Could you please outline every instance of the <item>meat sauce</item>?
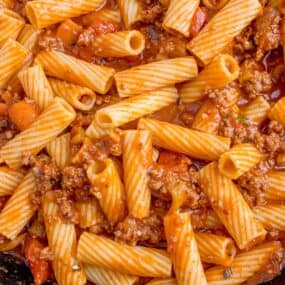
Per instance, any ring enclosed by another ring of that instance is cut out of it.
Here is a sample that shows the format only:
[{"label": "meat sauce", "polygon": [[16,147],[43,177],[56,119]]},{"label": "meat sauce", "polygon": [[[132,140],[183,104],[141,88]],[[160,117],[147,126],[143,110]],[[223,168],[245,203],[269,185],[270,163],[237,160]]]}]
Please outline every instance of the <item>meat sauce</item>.
[{"label": "meat sauce", "polygon": [[[216,134],[232,138],[232,143],[252,142],[264,156],[264,161],[246,173],[236,181],[245,199],[251,207],[268,204],[263,194],[268,184],[266,173],[275,167],[277,155],[285,151],[285,128],[276,122],[265,121],[261,127],[249,123],[246,119],[236,115],[234,108],[241,108],[258,96],[262,96],[272,105],[279,99],[285,96],[285,70],[284,57],[278,32],[280,13],[266,8],[266,13],[262,16],[233,41],[232,47],[228,52],[234,55],[239,61],[241,68],[239,79],[222,89],[205,91],[205,99],[189,104],[183,104],[179,101],[149,116],[153,118],[190,128],[201,106],[208,100],[217,108],[220,119]],[[187,55],[186,44],[191,37],[195,37],[207,22],[213,12],[201,5],[195,12],[190,29],[190,38],[186,39],[179,35],[165,32],[162,28],[162,20],[167,9],[158,0],[143,0],[142,20],[134,25],[146,38],[146,47],[142,54],[118,59],[98,57],[93,54],[91,46],[95,37],[104,34],[124,30],[123,24],[110,21],[99,22],[96,18],[96,13],[87,20],[85,16],[67,20],[43,30],[37,44],[37,50],[58,50],[77,57],[86,61],[114,68],[118,71],[142,64],[164,59]],[[193,226],[195,229],[229,236],[225,229],[211,230],[206,229],[206,218],[210,210],[210,204],[202,189],[197,173],[207,162],[190,158],[185,155],[159,149],[159,156],[149,170],[149,186],[152,192],[152,208],[151,215],[143,220],[129,216],[112,228],[102,215],[101,222],[89,228],[90,232],[106,235],[113,238],[117,241],[131,245],[141,245],[160,248],[166,248],[165,236],[163,226],[163,217],[170,208],[175,195],[172,191],[174,183],[182,183],[186,188],[187,198],[180,204],[183,211],[191,213]],[[32,204],[39,205],[43,194],[49,191],[54,191],[57,198],[56,202],[60,207],[60,214],[67,222],[75,224],[79,233],[83,230],[79,226],[78,213],[74,203],[91,198],[90,184],[86,176],[86,166],[91,161],[111,157],[117,159],[121,164],[121,138],[108,136],[82,148],[84,140],[79,136],[91,122],[92,114],[87,112],[78,114],[71,128],[72,137],[77,137],[72,146],[72,152],[75,156],[80,151],[79,161],[61,169],[44,153],[36,157],[30,156],[25,157],[26,167],[30,166],[36,178],[37,190],[31,198]],[[29,237],[24,246],[17,249],[24,256],[34,276],[35,285],[39,285],[46,281],[54,278],[51,269],[52,256],[47,254],[42,258],[47,246],[42,217],[38,215],[27,229]],[[270,280],[280,273],[283,263],[283,251],[275,254],[262,272],[259,272],[244,284],[253,285]],[[18,131],[8,112],[0,110],[0,146],[7,141],[6,132],[10,131],[11,139]],[[8,109],[12,102],[21,101],[23,91],[13,93],[8,90],[14,99],[6,99],[2,95],[0,104],[6,104]],[[106,94],[98,99],[96,108],[104,106],[117,91],[113,88]],[[267,240],[280,240],[285,243],[285,232],[273,231],[268,234]],[[234,91],[239,92],[239,99],[233,108],[224,99]],[[103,8],[117,9],[117,0],[108,0]],[[23,12],[24,1],[18,0],[14,10]],[[126,129],[136,126],[136,122],[131,122],[121,128]],[[252,77],[244,79],[250,69]],[[149,279],[142,279],[139,284],[145,284]],[[205,268],[212,267],[208,263]],[[2,140],[2,133],[6,134]],[[7,266],[11,266],[8,259]],[[27,280],[31,279],[27,273]],[[266,29],[260,29],[265,25]],[[179,84],[175,87],[180,88]]]}]

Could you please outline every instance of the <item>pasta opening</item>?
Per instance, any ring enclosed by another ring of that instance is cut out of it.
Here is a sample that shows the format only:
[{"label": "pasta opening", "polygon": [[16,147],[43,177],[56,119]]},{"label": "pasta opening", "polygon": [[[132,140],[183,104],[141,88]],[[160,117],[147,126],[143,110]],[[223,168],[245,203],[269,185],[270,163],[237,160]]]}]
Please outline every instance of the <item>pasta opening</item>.
[{"label": "pasta opening", "polygon": [[239,72],[239,68],[238,64],[234,58],[232,56],[228,55],[223,55],[221,61],[221,63],[223,67],[225,73],[231,78],[235,78],[237,77]]},{"label": "pasta opening", "polygon": [[92,103],[94,99],[93,98],[93,97],[88,94],[80,94],[78,99],[80,103],[85,104],[83,105],[88,105]]},{"label": "pasta opening", "polygon": [[227,157],[223,158],[223,156],[220,160],[220,166],[219,168],[222,173],[227,176],[229,176],[229,173],[231,176],[235,176],[238,170],[235,164],[230,157]]},{"label": "pasta opening", "polygon": [[234,258],[237,252],[236,248],[233,242],[228,242],[226,245],[226,249],[225,251],[227,256],[231,257],[229,258]]},{"label": "pasta opening", "polygon": [[97,174],[97,175],[101,173],[105,170],[107,166],[105,162],[99,161],[95,161],[97,162],[92,165],[92,170],[93,174]]},{"label": "pasta opening", "polygon": [[112,116],[110,116],[104,112],[100,112],[99,110],[96,115],[96,119],[99,125],[103,127],[112,127],[113,125],[113,121],[111,117]]},{"label": "pasta opening", "polygon": [[142,35],[138,32],[135,32],[131,34],[129,38],[129,45],[130,49],[132,49],[137,54],[141,52],[143,50],[144,46],[144,39]]}]

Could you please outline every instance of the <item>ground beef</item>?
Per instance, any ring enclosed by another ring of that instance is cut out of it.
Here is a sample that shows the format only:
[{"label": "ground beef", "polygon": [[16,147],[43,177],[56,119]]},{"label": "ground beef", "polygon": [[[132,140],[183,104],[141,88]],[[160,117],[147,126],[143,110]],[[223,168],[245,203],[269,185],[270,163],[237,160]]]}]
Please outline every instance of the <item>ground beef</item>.
[{"label": "ground beef", "polygon": [[251,26],[247,26],[238,36],[235,37],[233,46],[233,50],[234,54],[238,56],[238,58],[243,59],[245,56],[247,52],[254,50],[255,47],[253,37],[253,29]]},{"label": "ground beef", "polygon": [[133,246],[139,243],[143,242],[147,242],[153,245],[157,244],[161,241],[165,239],[164,234],[163,222],[162,217],[154,213],[151,213],[150,216],[142,219],[138,219],[131,216],[129,216],[122,222],[117,225],[114,232],[116,241],[126,243]]},{"label": "ground beef", "polygon": [[254,99],[258,95],[264,94],[270,92],[270,91],[272,87],[272,80],[270,76],[270,74],[263,70],[262,66],[252,59],[246,59],[242,64],[241,66],[239,78],[239,83],[240,81],[241,86],[247,95],[249,99]]},{"label": "ground beef", "polygon": [[91,45],[95,38],[95,30],[91,27],[90,27],[86,29],[80,34],[76,44],[79,47],[86,47],[91,46]]},{"label": "ground beef", "polygon": [[3,115],[1,116],[0,117],[0,146],[4,145],[5,144],[15,136],[18,132],[17,128],[11,121],[8,117],[8,116]]},{"label": "ground beef", "polygon": [[157,1],[153,1],[149,0],[151,1],[145,1],[144,5],[143,3],[143,8],[141,12],[141,21],[145,23],[153,23],[158,20],[159,20],[163,13],[164,13],[165,9],[161,4],[161,3]]},{"label": "ground beef", "polygon": [[244,197],[248,204],[252,207],[265,204],[264,192],[268,189],[269,183],[268,178],[266,174],[274,165],[274,161],[269,160],[267,161],[263,161],[253,168],[241,176],[237,179],[237,183],[240,187],[242,193]]},{"label": "ground beef", "polygon": [[197,209],[201,207],[205,207],[208,205],[208,201],[206,197],[201,190],[199,184],[198,173],[196,168],[188,157],[184,155],[168,152],[160,152],[160,156],[157,164],[155,164],[149,172],[150,179],[149,182],[149,186],[151,190],[154,197],[167,201],[171,201],[171,193],[174,194],[173,191],[177,185],[184,188],[187,194],[187,198],[184,205],[192,209]]},{"label": "ground beef", "polygon": [[269,157],[274,157],[275,153],[280,149],[281,145],[281,140],[280,136],[276,133],[273,132],[269,134],[257,134],[254,139],[254,143],[256,147],[260,152],[265,153],[269,155]]},{"label": "ground beef", "polygon": [[43,31],[40,35],[37,43],[40,50],[44,50],[49,51],[51,50],[64,51],[64,45],[62,41],[58,38],[54,36],[54,35],[50,29],[46,29],[48,30]]},{"label": "ground beef", "polygon": [[33,203],[39,205],[41,201],[40,200],[41,196],[48,191],[57,189],[60,187],[61,177],[61,172],[59,168],[47,155],[42,155],[35,157],[28,154],[24,158],[24,164],[32,166],[32,171],[35,177],[36,184],[37,188],[35,192],[32,195],[31,199]]},{"label": "ground beef", "polygon": [[255,43],[257,44],[258,48],[262,53],[277,48],[280,43],[280,32],[279,25],[281,18],[280,12],[277,9],[270,6],[267,6],[264,10],[262,15],[259,17],[257,19],[254,26],[254,35]]}]

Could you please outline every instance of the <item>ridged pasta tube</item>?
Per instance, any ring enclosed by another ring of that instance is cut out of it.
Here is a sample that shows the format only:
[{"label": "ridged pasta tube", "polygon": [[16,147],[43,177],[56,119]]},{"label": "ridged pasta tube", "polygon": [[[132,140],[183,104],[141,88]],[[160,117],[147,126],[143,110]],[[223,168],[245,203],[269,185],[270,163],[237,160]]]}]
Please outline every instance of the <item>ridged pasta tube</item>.
[{"label": "ridged pasta tube", "polygon": [[13,11],[5,8],[0,8],[0,32],[1,30],[0,37],[0,47],[9,39],[11,39],[16,40],[16,39],[19,34],[25,23],[23,18],[20,15]]},{"label": "ridged pasta tube", "polygon": [[169,6],[166,14],[163,21],[162,26],[164,29],[170,32],[173,31],[178,32],[185,36],[185,37],[189,37],[190,35],[190,31],[191,21],[194,14],[198,6],[199,6],[200,0],[194,0],[190,1],[186,0],[172,0]]},{"label": "ridged pasta tube", "polygon": [[274,254],[282,250],[281,242],[268,242],[263,244],[248,251],[238,254],[231,266],[228,278],[225,278],[226,271],[230,268],[221,266],[216,266],[211,268],[206,271],[206,277],[209,285],[226,285],[230,284],[233,285],[237,285],[241,284],[252,277],[257,273],[262,271],[271,261]]},{"label": "ridged pasta tube", "polygon": [[166,251],[150,248],[139,246],[131,246],[125,245],[115,242],[110,239],[86,232],[84,232],[80,237],[78,245],[77,254],[78,259],[82,262],[120,272],[126,274],[145,277],[171,277],[171,261]]},{"label": "ridged pasta tube", "polygon": [[62,21],[66,19],[79,16],[83,14],[94,11],[99,8],[105,4],[105,0],[83,0],[79,1],[75,0],[36,0],[27,3],[25,7],[26,13],[28,18],[35,28],[40,29],[47,27],[51,25]]},{"label": "ridged pasta tube", "polygon": [[253,213],[236,186],[232,181],[232,180],[222,175],[219,171],[217,162],[212,162],[200,170],[199,172],[202,183],[202,189],[209,199],[211,203],[212,207],[219,218],[240,249],[248,248],[264,240],[266,233],[261,223],[256,220]]},{"label": "ridged pasta tube", "polygon": [[0,233],[7,238],[11,239],[15,239],[17,236],[31,219],[37,209],[37,206],[33,204],[30,199],[31,194],[34,193],[36,188],[35,179],[31,171],[26,174],[26,175],[16,189],[5,205],[0,214]]},{"label": "ridged pasta tube", "polygon": [[144,218],[149,216],[151,199],[151,191],[148,185],[148,171],[152,163],[152,136],[150,132],[146,130],[128,130],[123,133],[123,157],[124,179],[128,209],[130,214],[139,219]]},{"label": "ridged pasta tube", "polygon": [[23,155],[26,153],[30,153],[35,155],[42,149],[59,134],[72,122],[76,115],[73,109],[65,100],[60,98],[56,98],[37,118],[28,128],[17,135],[0,149],[0,155],[8,165],[12,168],[19,168],[22,164]]},{"label": "ridged pasta tube", "polygon": [[228,151],[221,155],[218,165],[220,172],[227,177],[232,179],[236,179],[246,172],[259,163],[263,156],[256,148],[255,146],[249,143],[235,145]]},{"label": "ridged pasta tube", "polygon": [[5,87],[8,82],[12,77],[12,76],[16,74],[22,66],[26,57],[28,54],[28,50],[20,44],[14,40],[10,39],[8,39],[5,43],[0,50],[0,88],[1,88]]},{"label": "ridged pasta tube", "polygon": [[195,239],[194,234],[192,227],[189,213],[172,213],[164,216],[164,221],[165,233],[167,242],[168,250],[170,253],[171,259],[173,263],[176,277],[178,285],[184,285],[193,284],[206,285],[207,283],[204,272],[198,249],[197,243]]},{"label": "ridged pasta tube", "polygon": [[189,56],[190,57],[182,57],[154,62],[143,65],[138,66],[122,71],[116,73],[115,78],[117,89],[120,97],[127,97],[141,93],[146,91],[150,91],[177,83],[189,80],[197,76],[197,67],[196,62],[194,58]]},{"label": "ridged pasta tube", "polygon": [[49,78],[49,82],[53,91],[55,95],[63,98],[69,103],[76,109],[84,111],[88,111],[92,109],[96,101],[96,95],[90,88],[84,87],[70,83],[65,81]]},{"label": "ridged pasta tube", "polygon": [[212,62],[201,71],[196,78],[189,82],[183,84],[179,91],[180,98],[182,103],[191,103],[199,100],[203,98],[205,90],[209,88],[222,88],[237,78],[239,74],[239,67],[238,63],[231,55],[225,54],[221,54],[215,58]]},{"label": "ridged pasta tube", "polygon": [[175,87],[166,87],[154,91],[150,91],[140,95],[125,99],[117,103],[103,108],[97,111],[95,115],[95,121],[100,127],[105,128],[115,128],[146,115],[150,114],[163,108],[171,104],[176,102],[178,97],[177,91]]},{"label": "ridged pasta tube", "polygon": [[113,80],[114,69],[98,65],[93,64],[76,58],[72,56],[56,51],[42,51],[36,56],[35,62],[41,64],[48,75],[76,84],[89,88],[99,93],[104,94],[109,90],[112,84]]},{"label": "ridged pasta tube", "polygon": [[53,93],[53,92],[44,72],[43,68],[39,65],[35,65],[35,66],[27,68],[18,74],[18,77],[26,94],[29,98],[33,99],[42,111],[43,110],[48,106],[53,99],[54,98]]},{"label": "ridged pasta tube", "polygon": [[123,31],[111,33],[107,33],[107,34],[95,37],[94,41],[92,43],[92,50],[95,55],[103,57],[117,57],[132,56],[140,54],[144,50],[145,44],[145,40],[143,35],[141,32],[134,30],[130,31]]},{"label": "ridged pasta tube", "polygon": [[114,161],[110,159],[107,159],[103,161],[97,161],[90,164],[87,170],[87,175],[90,182],[93,188],[95,188],[93,192],[98,199],[101,207],[109,222],[113,225],[122,219],[125,213],[125,197],[124,188],[119,175]]},{"label": "ridged pasta tube", "polygon": [[13,170],[5,166],[1,166],[0,169],[0,197],[3,196],[11,195],[16,188],[22,180],[24,176],[24,171],[20,170]]},{"label": "ridged pasta tube", "polygon": [[153,135],[153,141],[154,145],[177,152],[181,152],[197,159],[212,160],[218,159],[220,155],[229,149],[230,145],[230,139],[223,137],[210,134],[204,133],[186,128],[173,124],[152,119],[140,119],[138,125],[138,129],[145,129],[151,131]]},{"label": "ridged pasta tube", "polygon": [[134,24],[140,20],[141,20],[141,11],[142,9],[141,4],[139,0],[118,0],[118,4],[121,14],[124,24],[127,29],[130,29],[132,26]]},{"label": "ridged pasta tube", "polygon": [[98,267],[87,264],[84,264],[84,270],[86,274],[88,280],[98,285],[131,285],[135,284],[138,280],[139,278],[135,276],[125,274],[121,273],[108,269]]},{"label": "ridged pasta tube", "polygon": [[55,161],[57,165],[61,168],[65,167],[68,164],[71,157],[71,144],[70,146],[71,137],[70,133],[66,133],[56,138],[49,143],[47,144],[46,148],[47,152],[51,158]]},{"label": "ridged pasta tube", "polygon": [[209,22],[191,42],[187,45],[190,52],[197,56],[204,65],[209,64],[211,60],[221,52],[233,39],[236,36],[253,20],[261,13],[262,7],[258,0],[230,0]]}]

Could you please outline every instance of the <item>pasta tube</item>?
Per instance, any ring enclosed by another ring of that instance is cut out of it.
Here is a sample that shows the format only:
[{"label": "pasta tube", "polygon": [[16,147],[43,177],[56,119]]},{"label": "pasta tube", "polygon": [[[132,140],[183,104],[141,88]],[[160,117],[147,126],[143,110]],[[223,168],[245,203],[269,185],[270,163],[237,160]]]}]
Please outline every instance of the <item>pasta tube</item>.
[{"label": "pasta tube", "polygon": [[222,223],[218,217],[215,213],[214,211],[210,211],[207,216],[206,219],[205,224],[207,228],[212,229],[219,229],[223,228],[223,224]]},{"label": "pasta tube", "polygon": [[66,133],[48,143],[46,147],[47,152],[49,155],[56,163],[60,168],[64,168],[69,162],[71,155],[71,148],[70,143],[71,137],[70,133]]},{"label": "pasta tube", "polygon": [[132,26],[134,24],[140,20],[141,20],[141,4],[139,0],[118,0],[118,3],[121,14],[124,24],[127,29],[130,29]]},{"label": "pasta tube", "polygon": [[14,8],[13,7],[14,5],[13,0],[0,0],[0,7]]},{"label": "pasta tube", "polygon": [[76,265],[76,271],[72,266],[64,264],[64,263],[57,259],[57,260],[53,261],[52,264],[55,277],[58,284],[59,285],[85,285],[87,281],[86,276],[84,270],[79,266],[81,265]]},{"label": "pasta tube", "polygon": [[60,217],[59,212],[59,206],[47,194],[44,197],[42,206],[43,210],[43,214],[49,247],[53,254],[55,260],[60,260],[64,264],[71,266],[75,263],[74,258],[75,257],[76,237],[75,225],[71,223],[67,223]]},{"label": "pasta tube", "polygon": [[33,52],[36,44],[37,42],[38,37],[40,33],[40,31],[36,30],[33,26],[29,24],[25,24],[19,35],[17,39],[17,41],[21,44],[28,50]]},{"label": "pasta tube", "polygon": [[1,29],[0,38],[0,47],[2,47],[5,42],[9,39],[17,40],[16,39],[17,37],[23,27],[25,23],[23,19],[20,15],[13,11],[5,8],[0,8],[0,31]]},{"label": "pasta tube", "polygon": [[24,176],[24,172],[20,170],[13,170],[7,167],[3,166],[1,167],[0,168],[0,197],[3,196],[11,195],[15,189],[19,184],[22,180]]},{"label": "pasta tube", "polygon": [[105,4],[105,0],[83,0],[79,1],[75,0],[36,0],[27,3],[25,7],[27,16],[29,20],[35,28],[40,29],[47,27],[51,25],[62,21],[69,18],[76,17],[89,12],[94,11],[99,8]]},{"label": "pasta tube", "polygon": [[92,109],[96,101],[96,95],[91,89],[63,81],[50,78],[49,82],[55,95],[63,98],[75,108],[79,110],[86,111],[88,111]]},{"label": "pasta tube", "polygon": [[241,115],[250,120],[258,124],[260,124],[266,119],[268,111],[270,110],[270,106],[268,102],[262,97],[264,96],[259,96],[256,98],[247,105],[241,108],[240,111],[240,115]]},{"label": "pasta tube", "polygon": [[285,153],[281,153],[277,155],[277,160],[276,158],[277,165],[281,166],[285,165]]},{"label": "pasta tube", "polygon": [[272,205],[260,206],[253,209],[254,214],[257,219],[263,224],[266,229],[270,230],[274,229],[275,230],[284,231],[285,229],[285,205],[276,205]]},{"label": "pasta tube", "polygon": [[201,180],[203,183],[202,189],[209,199],[214,210],[217,215],[235,241],[237,245],[240,249],[248,248],[264,240],[266,233],[261,223],[255,220],[253,213],[235,184],[228,178],[222,175],[218,170],[218,162],[212,162],[199,171]]},{"label": "pasta tube", "polygon": [[95,140],[103,137],[108,135],[111,136],[115,135],[115,134],[120,132],[120,130],[116,128],[102,128],[97,125],[94,119],[92,122],[86,130],[85,134],[90,138]]},{"label": "pasta tube", "polygon": [[131,285],[135,284],[138,280],[139,279],[138,277],[124,274],[108,269],[101,268],[86,264],[84,266],[84,270],[86,274],[88,280],[98,285]]},{"label": "pasta tube", "polygon": [[209,160],[213,160],[218,159],[220,155],[229,149],[231,139],[210,134],[204,133],[186,128],[173,124],[152,119],[140,119],[138,125],[138,129],[145,129],[151,131],[153,135],[153,141],[154,145],[177,152],[183,153],[195,158]]},{"label": "pasta tube", "polygon": [[207,284],[203,268],[198,250],[197,245],[192,228],[190,217],[189,213],[174,213],[165,216],[164,221],[165,233],[167,241],[168,250],[170,253],[173,264],[177,282],[177,285],[181,285],[196,284],[202,285]]},{"label": "pasta tube", "polygon": [[181,82],[189,80],[197,75],[197,67],[196,62],[193,57],[182,57],[178,58],[170,59],[149,63],[149,64],[142,65],[118,72],[115,75],[115,79],[118,92],[120,97],[127,97],[141,93],[147,91],[149,91]]},{"label": "pasta tube", "polygon": [[115,10],[107,8],[103,8],[98,11],[92,12],[88,14],[81,17],[81,21],[84,26],[90,26],[94,20],[95,19],[100,22],[110,22],[118,24],[122,23],[121,22],[121,15],[119,10]]},{"label": "pasta tube", "polygon": [[105,128],[111,128],[118,127],[129,122],[139,118],[145,115],[150,114],[167,106],[171,104],[176,102],[178,97],[177,91],[175,87],[166,87],[158,90],[147,92],[141,95],[135,96],[121,101],[115,104],[108,106],[97,111],[95,115],[95,121],[100,127]]},{"label": "pasta tube", "polygon": [[11,39],[8,39],[5,43],[0,50],[0,88],[3,88],[8,82],[17,72],[21,67],[22,66],[25,59],[28,54],[28,52],[22,45],[15,41]]},{"label": "pasta tube", "polygon": [[233,241],[231,238],[226,237],[218,235],[205,233],[195,233],[195,238],[197,242],[198,248],[199,253],[202,261],[213,264],[217,264],[225,266],[230,266],[234,259],[237,251]]},{"label": "pasta tube", "polygon": [[169,6],[166,14],[163,21],[162,26],[164,29],[170,32],[173,31],[178,32],[185,36],[185,37],[189,37],[190,35],[190,31],[191,21],[194,14],[198,6],[199,6],[200,0],[195,0],[191,1],[185,0],[172,0]]},{"label": "pasta tube", "polygon": [[30,199],[30,195],[35,191],[36,187],[35,180],[31,170],[23,179],[5,205],[3,209],[0,214],[0,233],[7,238],[11,239],[15,239],[25,226],[30,220],[34,214],[38,206],[33,205]]},{"label": "pasta tube", "polygon": [[120,57],[136,55],[140,54],[144,50],[145,44],[144,36],[141,32],[134,30],[130,31],[125,31],[110,33],[96,37],[92,43],[92,50],[95,55],[103,57]]},{"label": "pasta tube", "polygon": [[269,172],[268,171],[267,176],[269,184],[267,189],[265,191],[265,198],[269,200],[281,200],[285,199],[285,178],[284,180],[285,175],[284,171],[281,171],[273,170]]},{"label": "pasta tube", "polygon": [[179,91],[180,98],[182,103],[189,103],[197,101],[204,97],[204,91],[210,88],[222,88],[237,78],[239,74],[239,67],[238,63],[231,55],[225,54],[221,54],[215,58],[212,62],[201,71],[195,79],[182,85]]},{"label": "pasta tube", "polygon": [[94,189],[93,193],[98,199],[101,207],[109,222],[113,225],[122,219],[125,213],[125,195],[123,185],[119,176],[118,172],[114,163],[111,159],[107,159],[103,161],[97,161],[93,163],[88,167],[87,171],[87,175],[90,182]]},{"label": "pasta tube", "polygon": [[80,201],[76,202],[76,207],[78,211],[79,215],[79,224],[81,228],[87,228],[91,226],[101,222],[104,219],[102,214],[101,209],[96,199],[94,198],[92,199],[87,200],[89,201]]},{"label": "pasta tube", "polygon": [[171,262],[169,257],[165,251],[156,249],[138,246],[130,246],[121,244],[104,237],[99,236],[86,232],[84,232],[80,237],[78,245],[77,256],[79,260],[85,263],[131,275],[146,277],[171,277]]},{"label": "pasta tube", "polygon": [[89,63],[58,51],[42,51],[36,56],[35,62],[41,64],[48,75],[64,80],[68,81],[72,83],[87,87],[101,94],[105,94],[110,88],[112,84],[113,79],[114,69]]},{"label": "pasta tube", "polygon": [[209,64],[211,60],[221,52],[233,39],[236,36],[253,20],[259,15],[262,10],[262,7],[258,0],[230,0],[210,21],[194,39],[188,44],[189,51],[199,58],[201,62],[205,65]]},{"label": "pasta tube", "polygon": [[220,173],[231,179],[236,179],[246,172],[259,163],[262,158],[262,154],[255,148],[255,146],[249,143],[245,143],[243,144],[239,144],[234,146],[228,151],[221,155],[218,165]]},{"label": "pasta tube", "polygon": [[268,113],[268,117],[272,120],[274,120],[281,123],[281,124],[285,124],[285,98],[280,98],[275,105],[270,109]]},{"label": "pasta tube", "polygon": [[56,98],[42,113],[42,114],[38,116],[34,123],[28,128],[17,135],[0,149],[0,155],[8,165],[12,168],[17,168],[21,166],[22,162],[23,154],[28,152],[35,155],[59,134],[72,122],[76,115],[74,111],[70,105],[60,98]]},{"label": "pasta tube", "polygon": [[50,103],[53,99],[53,92],[44,72],[43,68],[39,65],[35,65],[35,66],[28,68],[24,70],[17,75],[27,96],[32,99],[34,100],[41,110],[44,110]]},{"label": "pasta tube", "polygon": [[[220,266],[216,266],[211,268],[206,271],[206,277],[209,285],[226,285],[230,284],[233,285],[237,285],[241,284],[252,277],[257,273],[262,271],[268,265],[275,253],[281,250],[281,243],[273,241],[265,243],[248,251],[238,254],[230,267],[230,271],[227,275],[227,270],[229,270],[227,267]],[[228,276],[225,279],[225,274]]]},{"label": "pasta tube", "polygon": [[148,216],[150,212],[151,192],[150,188],[148,186],[148,170],[152,164],[152,137],[150,132],[146,130],[128,130],[123,133],[123,158],[124,176],[124,180],[126,191],[127,202],[129,213],[135,217],[141,219]]}]

